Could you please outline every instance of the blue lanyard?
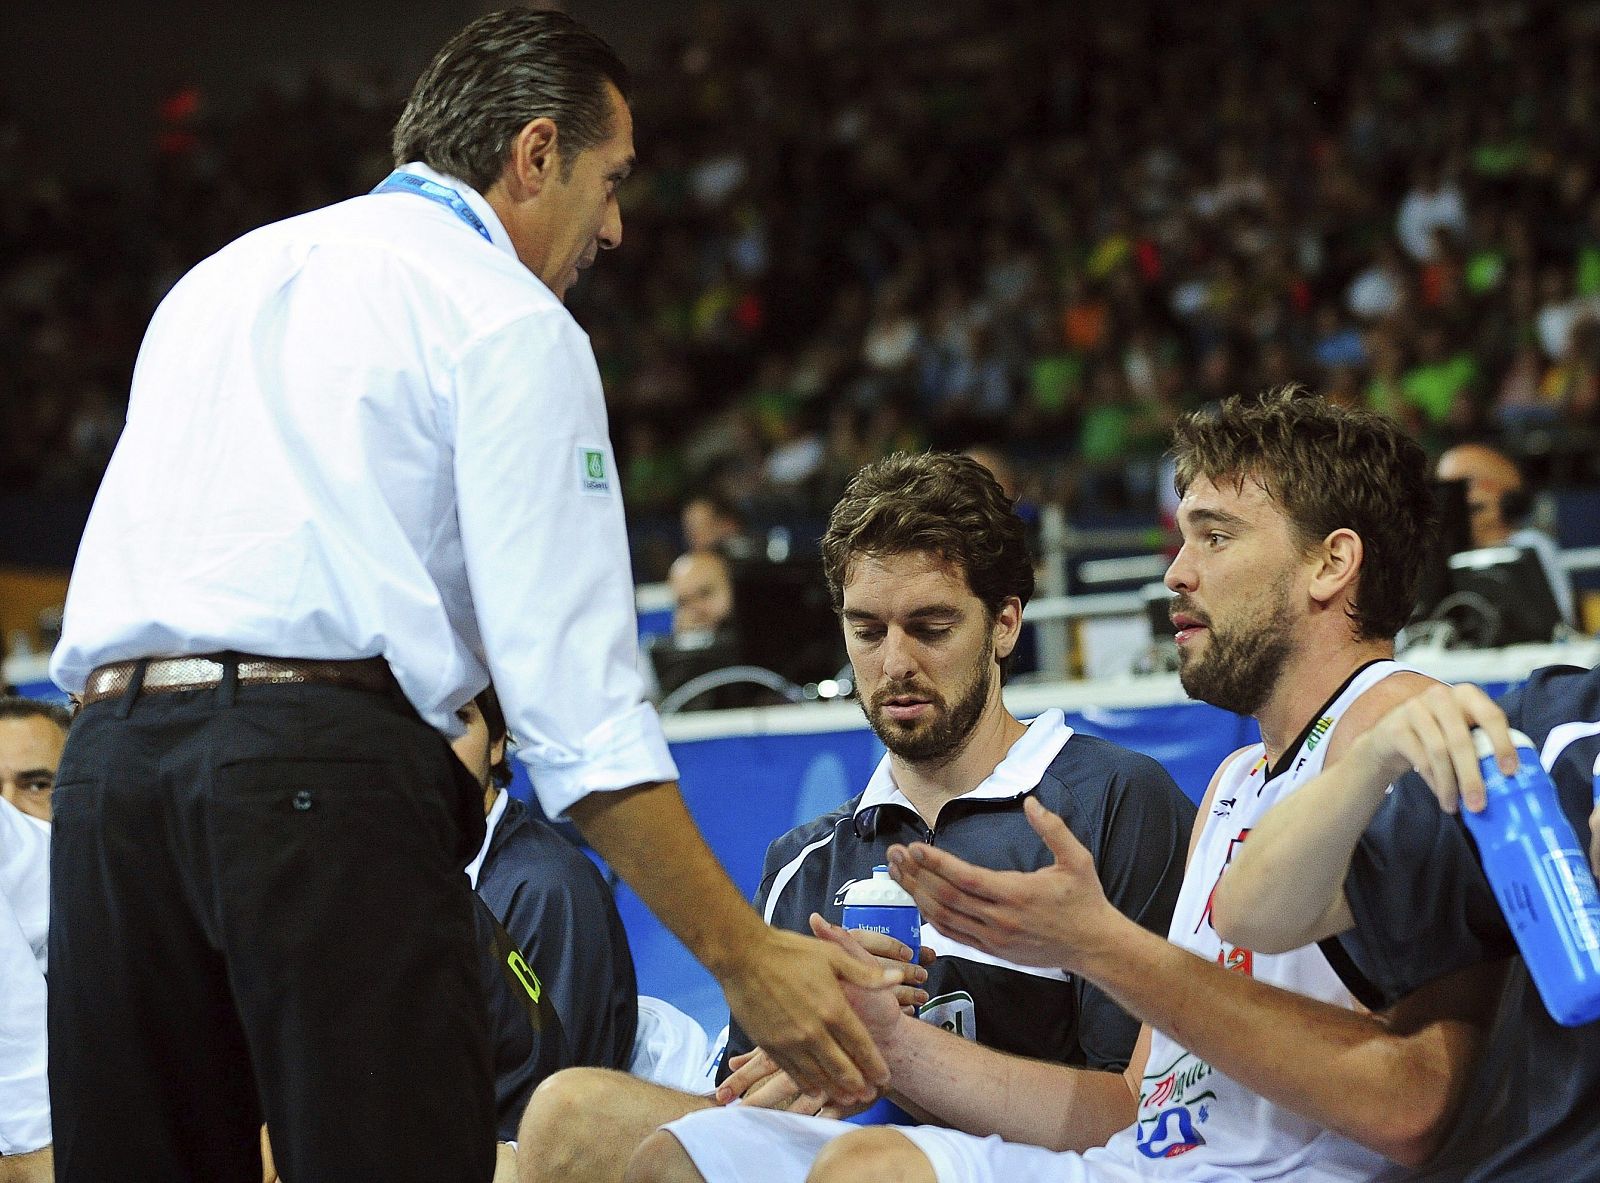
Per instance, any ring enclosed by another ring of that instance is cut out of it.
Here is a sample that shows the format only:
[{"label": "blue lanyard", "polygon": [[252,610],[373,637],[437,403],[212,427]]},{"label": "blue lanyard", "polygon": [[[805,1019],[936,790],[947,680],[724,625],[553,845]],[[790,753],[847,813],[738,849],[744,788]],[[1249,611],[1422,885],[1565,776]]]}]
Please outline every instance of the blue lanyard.
[{"label": "blue lanyard", "polygon": [[470,226],[487,241],[493,242],[490,232],[481,219],[455,190],[417,175],[397,170],[371,191],[372,195],[387,192],[403,192],[415,194],[449,208],[457,217]]}]

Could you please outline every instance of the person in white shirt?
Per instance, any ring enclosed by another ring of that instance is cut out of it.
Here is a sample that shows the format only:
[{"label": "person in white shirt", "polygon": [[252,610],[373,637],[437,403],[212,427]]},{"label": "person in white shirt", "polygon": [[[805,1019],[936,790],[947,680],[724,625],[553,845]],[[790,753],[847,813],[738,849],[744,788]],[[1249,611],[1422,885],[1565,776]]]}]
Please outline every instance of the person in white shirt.
[{"label": "person in white shirt", "polygon": [[484,1179],[493,1167],[492,1081],[463,867],[483,842],[482,794],[448,749],[459,708],[493,678],[546,813],[566,817],[721,980],[733,1010],[806,1084],[847,1100],[867,1095],[887,1071],[838,984],[884,985],[831,946],[765,927],[716,864],[685,811],[657,716],[642,699],[624,520],[595,357],[561,300],[580,272],[623,237],[616,192],[634,159],[625,70],[606,44],[562,14],[510,10],[474,20],[423,73],[394,132],[397,171],[373,193],[248,233],[192,269],[157,309],[136,362],[127,423],[84,531],[51,675],[85,702],[63,758],[54,844],[51,1014],[57,1169],[63,1179],[259,1177],[255,1132],[265,1118],[285,1178]]},{"label": "person in white shirt", "polygon": [[51,1121],[46,1075],[46,981],[49,898],[50,799],[57,767],[70,721],[67,710],[54,704],[20,697],[0,696],[0,1182],[21,1183],[52,1179]]}]

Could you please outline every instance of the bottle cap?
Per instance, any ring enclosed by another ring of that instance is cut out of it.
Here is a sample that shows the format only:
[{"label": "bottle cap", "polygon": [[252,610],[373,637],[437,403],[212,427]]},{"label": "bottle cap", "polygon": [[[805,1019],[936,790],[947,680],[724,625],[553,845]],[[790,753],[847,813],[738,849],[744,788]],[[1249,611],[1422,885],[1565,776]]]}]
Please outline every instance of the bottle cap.
[{"label": "bottle cap", "polygon": [[[1480,728],[1474,728],[1472,732],[1476,755],[1480,760],[1490,757],[1494,754],[1494,747],[1492,741],[1484,730]],[[1519,731],[1511,730],[1510,737],[1515,748],[1533,748],[1532,742],[1527,735]]]},{"label": "bottle cap", "polygon": [[889,906],[916,907],[915,901],[907,891],[889,875],[889,869],[885,864],[873,868],[872,878],[859,880],[849,886],[844,895],[842,903],[847,907],[866,906]]}]

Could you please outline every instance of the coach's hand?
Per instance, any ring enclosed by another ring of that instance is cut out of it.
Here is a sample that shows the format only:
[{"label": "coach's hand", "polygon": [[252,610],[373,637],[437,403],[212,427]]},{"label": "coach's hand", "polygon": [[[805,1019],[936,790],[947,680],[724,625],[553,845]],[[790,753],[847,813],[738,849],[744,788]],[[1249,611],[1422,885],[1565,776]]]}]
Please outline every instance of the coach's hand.
[{"label": "coach's hand", "polygon": [[[716,1100],[724,1105],[739,1097],[747,1105],[836,1118],[850,1116],[865,1109],[881,1095],[881,1087],[848,1103],[799,1087],[761,1047],[730,1061],[731,1074],[716,1091]],[[815,936],[834,946],[863,967],[888,965],[886,970],[898,979],[909,975],[925,981],[926,971],[910,962],[910,949],[885,934],[846,931],[812,912],[808,922]],[[865,989],[846,981],[843,986],[845,996],[878,1048],[888,1047],[900,1022],[914,1019],[915,1007],[901,1006],[896,993],[909,987]],[[931,951],[922,951],[931,960]]]},{"label": "coach's hand", "polygon": [[837,1106],[852,1106],[872,1099],[889,1078],[886,1064],[844,995],[844,983],[866,991],[886,991],[901,984],[900,974],[882,970],[874,959],[859,960],[840,947],[766,926],[762,937],[745,948],[738,971],[726,975],[723,984],[731,1012],[755,1043],[766,1050],[802,1092],[820,1095]]},{"label": "coach's hand", "polygon": [[824,1094],[835,1103],[850,1104],[866,1098],[888,1078],[885,1063],[846,1000],[840,983],[882,990],[902,983],[869,960],[863,964],[835,946],[770,927],[751,909],[711,853],[689,815],[675,782],[654,782],[625,790],[591,793],[569,806],[568,813],[591,845],[719,980],[733,1015],[753,1041],[766,1049],[802,1090]]}]

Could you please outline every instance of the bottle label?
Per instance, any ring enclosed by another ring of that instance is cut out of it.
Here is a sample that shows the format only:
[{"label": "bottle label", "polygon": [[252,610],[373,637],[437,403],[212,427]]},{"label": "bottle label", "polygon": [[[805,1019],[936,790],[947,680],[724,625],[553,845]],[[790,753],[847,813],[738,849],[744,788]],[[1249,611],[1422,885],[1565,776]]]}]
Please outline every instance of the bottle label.
[{"label": "bottle label", "polygon": [[1584,857],[1575,851],[1562,849],[1544,854],[1544,868],[1557,900],[1565,901],[1566,908],[1556,910],[1568,923],[1570,940],[1574,949],[1592,954],[1600,950],[1600,895]]},{"label": "bottle label", "polygon": [[843,911],[843,925],[846,929],[874,931],[892,936],[915,952],[920,948],[921,918],[916,906],[874,905],[847,905]]}]

